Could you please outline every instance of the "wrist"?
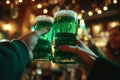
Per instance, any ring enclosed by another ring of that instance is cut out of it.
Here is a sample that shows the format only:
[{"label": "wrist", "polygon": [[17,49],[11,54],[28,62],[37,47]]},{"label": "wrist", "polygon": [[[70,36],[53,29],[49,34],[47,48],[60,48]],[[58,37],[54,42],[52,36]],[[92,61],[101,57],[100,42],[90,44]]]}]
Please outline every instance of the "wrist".
[{"label": "wrist", "polygon": [[29,59],[32,60],[33,58],[33,54],[31,49],[29,48],[24,40],[19,39],[19,41],[23,43],[26,47],[28,51]]},{"label": "wrist", "polygon": [[79,63],[83,65],[84,67],[88,72],[88,74],[90,70],[91,72],[91,70],[94,65],[94,63],[95,63],[98,56],[94,55],[92,55],[88,54],[88,56],[83,58],[79,57],[78,56]]}]

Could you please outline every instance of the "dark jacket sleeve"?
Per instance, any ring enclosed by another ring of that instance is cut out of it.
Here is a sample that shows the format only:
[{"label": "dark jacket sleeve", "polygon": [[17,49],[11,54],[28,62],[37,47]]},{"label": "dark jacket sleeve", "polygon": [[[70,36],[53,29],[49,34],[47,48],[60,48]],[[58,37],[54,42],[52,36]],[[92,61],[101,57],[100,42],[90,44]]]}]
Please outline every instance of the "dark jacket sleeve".
[{"label": "dark jacket sleeve", "polygon": [[105,57],[105,56],[102,50],[98,48],[95,44],[93,44],[90,46],[89,47],[94,53],[100,57]]},{"label": "dark jacket sleeve", "polygon": [[98,57],[89,75],[87,80],[120,80],[120,66],[119,66],[116,64],[115,64],[112,62],[106,59],[102,58],[99,57],[99,59]]},{"label": "dark jacket sleeve", "polygon": [[19,80],[19,79],[23,73],[26,66],[29,61],[29,56],[27,47],[20,41],[18,40],[14,40],[10,42],[6,41],[8,42],[1,42],[0,45],[0,80]]}]

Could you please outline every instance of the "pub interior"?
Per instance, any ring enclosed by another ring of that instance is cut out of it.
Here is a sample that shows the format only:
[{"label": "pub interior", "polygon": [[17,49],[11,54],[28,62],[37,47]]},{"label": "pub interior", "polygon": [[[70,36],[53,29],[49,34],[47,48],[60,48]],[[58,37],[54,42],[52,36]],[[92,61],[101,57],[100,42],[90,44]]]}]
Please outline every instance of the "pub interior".
[{"label": "pub interior", "polygon": [[[72,10],[77,11],[79,24],[85,24],[87,35],[90,35],[93,40],[95,44],[100,50],[104,52],[105,46],[108,40],[109,33],[108,32],[109,29],[116,26],[116,25],[120,25],[120,4],[119,0],[0,0],[0,40],[4,40],[8,39],[9,40],[16,39],[22,35],[31,32],[32,27],[35,21],[34,21],[36,16],[41,15],[46,15],[53,16],[55,12],[62,9]],[[30,67],[26,69],[26,70],[21,80],[50,80],[50,76],[53,75],[54,77],[58,77],[61,79],[55,79],[58,80],[86,80],[86,72],[83,68],[81,64],[55,64],[51,62],[37,62],[31,61]],[[79,26],[78,31],[78,37],[81,38],[81,29]],[[40,79],[43,78],[45,79]]]}]

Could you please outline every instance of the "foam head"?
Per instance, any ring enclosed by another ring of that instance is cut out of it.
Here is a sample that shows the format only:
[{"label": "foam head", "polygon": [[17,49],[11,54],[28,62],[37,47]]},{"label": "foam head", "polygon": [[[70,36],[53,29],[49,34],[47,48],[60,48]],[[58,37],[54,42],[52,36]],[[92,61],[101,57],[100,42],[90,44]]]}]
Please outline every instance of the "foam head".
[{"label": "foam head", "polygon": [[61,11],[57,11],[54,16],[54,18],[64,16],[69,16],[75,18],[77,21],[78,17],[78,16],[76,12],[72,10],[59,10]]},{"label": "foam head", "polygon": [[35,19],[36,22],[39,22],[44,21],[53,23],[54,19],[53,17],[46,15],[38,15]]}]

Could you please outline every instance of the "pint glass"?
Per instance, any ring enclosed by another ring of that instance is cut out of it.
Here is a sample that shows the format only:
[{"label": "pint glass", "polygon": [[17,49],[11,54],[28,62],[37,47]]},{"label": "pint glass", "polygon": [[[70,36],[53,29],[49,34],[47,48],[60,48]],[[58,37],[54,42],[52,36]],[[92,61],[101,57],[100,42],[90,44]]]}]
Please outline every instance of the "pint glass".
[{"label": "pint glass", "polygon": [[77,63],[77,59],[75,55],[74,54],[70,52],[68,53],[69,52],[65,53],[67,52],[62,52],[58,49],[59,45],[71,45],[75,46],[76,44],[76,39],[78,27],[78,20],[77,16],[78,17],[76,12],[71,10],[59,10],[61,11],[57,11],[54,15],[54,32],[55,42],[55,46],[53,62],[56,63],[61,63],[70,64],[68,63],[72,64]]},{"label": "pint glass", "polygon": [[37,30],[44,27],[49,26],[50,27],[50,31],[47,33],[43,35],[38,38],[38,41],[36,45],[33,50],[33,59],[36,61],[51,61],[52,59],[52,55],[51,50],[52,52],[51,48],[52,50],[52,44],[51,46],[52,42],[52,35],[53,37],[52,33],[53,21],[54,21],[53,17],[45,15],[40,15],[38,16],[37,16],[35,20],[36,20],[36,21],[33,27],[33,30]]}]

